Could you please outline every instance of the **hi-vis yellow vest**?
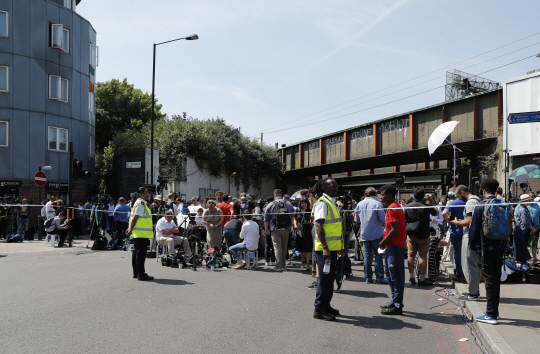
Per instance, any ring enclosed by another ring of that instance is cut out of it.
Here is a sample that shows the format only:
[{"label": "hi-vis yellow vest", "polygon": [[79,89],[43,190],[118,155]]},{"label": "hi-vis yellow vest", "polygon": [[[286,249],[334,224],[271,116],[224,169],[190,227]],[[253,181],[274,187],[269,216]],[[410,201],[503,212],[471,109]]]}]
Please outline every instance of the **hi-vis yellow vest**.
[{"label": "hi-vis yellow vest", "polygon": [[[343,249],[342,232],[341,218],[340,217],[339,210],[335,207],[331,201],[326,198],[327,197],[322,196],[317,203],[322,202],[326,203],[327,207],[327,213],[325,222],[323,227],[325,234],[325,238],[327,246],[330,251],[338,251]],[[322,251],[323,249],[322,244],[319,239],[317,234],[315,240],[315,251]]]},{"label": "hi-vis yellow vest", "polygon": [[153,239],[153,228],[151,212],[149,208],[139,198],[135,203],[131,211],[131,218],[133,218],[136,209],[138,205],[142,203],[144,207],[144,211],[143,216],[139,216],[134,227],[132,231],[132,238],[146,238]]}]

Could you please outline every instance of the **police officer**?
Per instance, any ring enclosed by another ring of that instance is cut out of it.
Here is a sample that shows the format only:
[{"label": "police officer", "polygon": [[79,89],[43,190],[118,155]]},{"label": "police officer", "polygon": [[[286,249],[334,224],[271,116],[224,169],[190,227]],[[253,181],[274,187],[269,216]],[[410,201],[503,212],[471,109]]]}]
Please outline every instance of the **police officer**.
[{"label": "police officer", "polygon": [[[319,278],[316,292],[314,318],[329,321],[335,321],[339,311],[331,307],[330,303],[333,295],[333,286],[338,253],[343,250],[343,244],[341,220],[339,212],[334,198],[337,196],[338,188],[336,181],[330,177],[319,181],[314,187],[320,197],[313,209],[316,228],[316,236],[314,245],[315,251],[315,258],[317,263]],[[325,262],[330,259],[330,270],[326,273],[324,272]]]},{"label": "police officer", "polygon": [[139,187],[138,192],[138,198],[131,211],[131,217],[128,230],[126,230],[126,235],[128,236],[132,235],[134,240],[134,250],[132,256],[133,277],[141,281],[149,281],[155,278],[146,274],[144,265],[146,257],[147,249],[150,239],[153,239],[153,229],[151,212],[147,205],[148,192],[145,187]]}]

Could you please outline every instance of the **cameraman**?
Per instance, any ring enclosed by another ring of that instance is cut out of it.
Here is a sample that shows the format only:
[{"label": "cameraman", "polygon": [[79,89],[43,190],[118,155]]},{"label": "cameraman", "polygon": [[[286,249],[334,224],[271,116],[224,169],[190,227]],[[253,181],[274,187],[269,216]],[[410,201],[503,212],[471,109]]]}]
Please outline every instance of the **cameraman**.
[{"label": "cameraman", "polygon": [[66,219],[66,214],[62,210],[58,216],[54,217],[50,226],[47,230],[46,230],[48,234],[59,234],[59,240],[58,247],[63,247],[65,239],[68,234],[68,228],[69,228],[68,224],[69,220]]}]

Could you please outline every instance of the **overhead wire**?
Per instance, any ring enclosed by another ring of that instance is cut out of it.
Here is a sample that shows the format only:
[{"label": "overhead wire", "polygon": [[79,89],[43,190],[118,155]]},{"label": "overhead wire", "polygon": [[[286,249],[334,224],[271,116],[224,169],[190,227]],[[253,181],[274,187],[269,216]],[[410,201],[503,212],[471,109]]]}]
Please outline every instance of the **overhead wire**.
[{"label": "overhead wire", "polygon": [[[406,87],[372,99],[366,101],[360,102],[342,109],[318,117],[313,119],[319,120],[318,119],[332,115],[346,110],[366,103],[378,100],[378,99],[392,95],[396,93],[404,91],[438,79],[444,78],[446,75],[441,75],[425,81]],[[492,61],[505,56],[521,51],[540,44],[540,42],[538,42],[512,51],[484,61],[465,67],[459,70],[465,70],[475,66],[483,64],[487,62]],[[285,129],[289,129],[297,126],[293,126],[291,127],[285,127]],[[298,122],[291,123],[289,124],[299,123]],[[396,85],[391,87],[399,85],[399,84]]]},{"label": "overhead wire", "polygon": [[[334,117],[318,121],[310,122],[294,126],[276,130],[265,132],[263,134],[269,134],[283,131],[306,126],[311,125],[318,124],[341,118],[347,116],[358,113],[367,111],[376,108],[400,101],[416,96],[439,89],[446,86],[443,85],[407,96],[370,107],[360,110],[348,113]],[[536,56],[536,54],[505,64],[500,66],[483,72],[475,75],[481,75],[501,68]]]},{"label": "overhead wire", "polygon": [[500,49],[511,45],[532,37],[540,34],[540,31],[530,35],[506,44],[485,52],[476,55],[458,62],[446,66],[427,73],[398,83],[370,93],[330,107],[307,115],[299,118],[297,121],[300,121],[304,119],[312,116],[326,111],[346,104],[375,94],[386,90],[415,80],[429,75],[448,68],[468,61]]}]

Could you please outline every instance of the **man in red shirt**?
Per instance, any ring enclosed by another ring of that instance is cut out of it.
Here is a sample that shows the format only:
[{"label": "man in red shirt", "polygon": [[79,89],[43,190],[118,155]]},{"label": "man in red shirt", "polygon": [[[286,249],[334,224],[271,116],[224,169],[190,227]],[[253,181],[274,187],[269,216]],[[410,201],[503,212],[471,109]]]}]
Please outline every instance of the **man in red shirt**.
[{"label": "man in red shirt", "polygon": [[385,269],[391,293],[391,300],[386,305],[382,306],[381,313],[384,315],[402,315],[404,291],[405,274],[404,255],[406,247],[406,221],[402,207],[399,203],[395,201],[396,189],[393,185],[386,184],[381,189],[382,203],[388,205],[385,227],[384,238],[379,245],[379,250],[385,250],[385,254],[386,260],[385,265]]},{"label": "man in red shirt", "polygon": [[223,226],[224,226],[231,220],[231,216],[233,213],[233,207],[229,202],[229,196],[225,194],[222,198],[222,202],[217,205],[217,206],[222,212],[224,217]]}]

